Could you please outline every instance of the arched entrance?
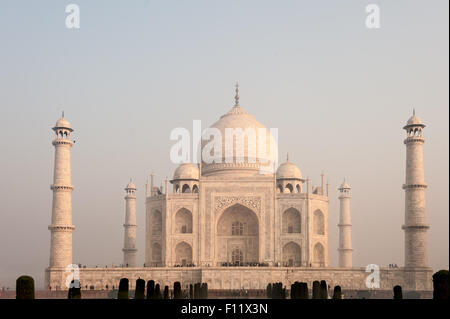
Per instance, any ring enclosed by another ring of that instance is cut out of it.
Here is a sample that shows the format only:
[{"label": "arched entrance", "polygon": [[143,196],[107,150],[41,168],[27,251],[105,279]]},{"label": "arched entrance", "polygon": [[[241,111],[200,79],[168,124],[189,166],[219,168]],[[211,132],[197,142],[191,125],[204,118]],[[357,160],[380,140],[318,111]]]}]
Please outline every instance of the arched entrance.
[{"label": "arched entrance", "polygon": [[229,264],[240,264],[255,263],[259,261],[259,223],[256,214],[250,209],[240,204],[234,204],[223,212],[220,217],[217,224],[216,251],[216,259],[220,265]]},{"label": "arched entrance", "polygon": [[283,248],[283,266],[290,267],[300,267],[301,265],[301,250],[300,246],[296,243],[292,242],[288,242]]},{"label": "arched entrance", "polygon": [[175,249],[176,263],[177,264],[181,266],[186,266],[192,264],[192,249],[190,245],[185,242],[181,242],[176,245]]},{"label": "arched entrance", "polygon": [[325,267],[325,263],[324,248],[322,244],[320,243],[316,243],[314,247],[314,252],[313,259],[315,268],[316,267]]}]

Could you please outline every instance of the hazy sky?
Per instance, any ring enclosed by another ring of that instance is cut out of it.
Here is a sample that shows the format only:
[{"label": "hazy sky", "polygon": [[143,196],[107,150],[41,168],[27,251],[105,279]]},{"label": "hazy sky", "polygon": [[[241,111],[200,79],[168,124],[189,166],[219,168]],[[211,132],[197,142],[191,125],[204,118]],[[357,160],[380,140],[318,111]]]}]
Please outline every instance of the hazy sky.
[{"label": "hazy sky", "polygon": [[[260,1],[142,1],[33,1],[1,0],[0,5],[0,177],[0,286],[14,287],[15,279],[22,274],[31,274],[41,288],[49,256],[51,208],[54,149],[51,143],[54,136],[51,130],[63,109],[74,130],[76,143],[72,150],[73,214],[73,262],[91,265],[121,264],[122,258],[125,186],[132,176],[137,186],[138,264],[144,263],[144,182],[153,170],[158,184],[167,176],[171,176],[175,167],[169,160],[170,132],[175,127],[192,128],[192,120],[200,119],[206,128],[232,107],[236,80],[241,84],[241,105],[265,125],[279,129],[279,150],[282,157],[288,152],[292,161],[317,185],[320,181],[320,174],[323,169],[331,185],[330,210],[330,245],[331,265],[337,265],[339,203],[337,188],[345,176],[352,187],[354,266],[403,264],[404,234],[401,229],[404,219],[405,146],[403,126],[414,108],[425,124],[424,164],[427,189],[427,219],[431,226],[428,234],[430,262],[434,270],[449,267],[449,193],[448,0],[418,1]],[[81,29],[65,28],[65,5],[77,3],[81,11]],[[371,3],[379,4],[381,11],[381,29],[367,29],[365,6]]]}]

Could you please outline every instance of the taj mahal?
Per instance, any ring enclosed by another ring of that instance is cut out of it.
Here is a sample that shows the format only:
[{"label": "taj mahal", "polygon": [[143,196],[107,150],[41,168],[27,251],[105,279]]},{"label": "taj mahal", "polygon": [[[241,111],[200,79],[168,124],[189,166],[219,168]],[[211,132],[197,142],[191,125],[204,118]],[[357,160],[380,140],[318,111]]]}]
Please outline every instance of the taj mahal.
[{"label": "taj mahal", "polygon": [[[203,159],[197,164],[186,162],[177,167],[171,179],[166,179],[164,187],[155,186],[153,173],[142,191],[145,203],[145,238],[136,238],[136,197],[141,194],[131,180],[125,188],[123,267],[109,268],[77,268],[82,289],[108,290],[117,288],[121,278],[128,277],[132,289],[136,279],[140,278],[171,286],[177,280],[184,286],[205,281],[210,289],[265,289],[269,282],[280,282],[288,286],[296,281],[305,282],[311,287],[313,280],[325,280],[331,285],[339,285],[344,289],[360,290],[375,289],[392,290],[393,286],[400,285],[407,291],[432,291],[432,270],[428,265],[426,236],[429,226],[426,221],[425,195],[426,185],[424,178],[422,146],[425,141],[422,133],[425,126],[414,113],[405,124],[406,172],[403,188],[405,195],[404,225],[398,225],[399,232],[403,230],[405,250],[404,265],[398,268],[382,267],[367,272],[366,267],[355,267],[352,262],[351,186],[344,180],[339,187],[340,212],[329,212],[329,186],[322,173],[320,185],[312,185],[310,178],[305,178],[298,166],[287,159],[273,170],[263,169],[275,165],[273,159],[257,149],[256,160],[249,160],[250,140],[245,140],[242,156],[238,155],[237,141],[231,149],[225,143],[226,129],[256,130],[256,141],[267,140],[266,152],[275,146],[269,130],[240,105],[238,88],[236,88],[235,105],[210,126],[224,139],[220,155],[222,160],[210,161]],[[52,290],[67,290],[67,279],[72,273],[72,232],[76,229],[72,223],[72,194],[70,152],[74,143],[71,139],[72,127],[63,115],[53,128],[55,135],[53,142],[55,149],[52,214],[49,229],[51,234],[49,267],[45,270],[46,288]],[[339,232],[338,259],[335,263],[330,262],[330,232]],[[145,264],[136,265],[136,240],[145,240]],[[339,214],[338,226],[329,227],[329,213]],[[202,148],[207,147],[206,142],[202,141]]]}]

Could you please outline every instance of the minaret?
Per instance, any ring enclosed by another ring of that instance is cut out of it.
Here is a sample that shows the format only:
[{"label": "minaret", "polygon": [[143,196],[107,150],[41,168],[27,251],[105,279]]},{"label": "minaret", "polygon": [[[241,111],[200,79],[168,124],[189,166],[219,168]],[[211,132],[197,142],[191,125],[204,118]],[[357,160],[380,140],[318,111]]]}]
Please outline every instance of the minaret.
[{"label": "minaret", "polygon": [[403,188],[405,191],[405,224],[401,227],[405,232],[405,268],[428,267],[427,245],[426,234],[429,226],[426,222],[425,189],[427,186],[424,180],[423,157],[423,144],[425,140],[422,136],[422,131],[425,126],[413,111],[413,115],[407,122],[406,126],[402,128],[406,130],[407,136],[403,143],[406,145],[406,180]]},{"label": "minaret", "polygon": [[72,234],[74,227],[72,224],[72,210],[71,195],[73,188],[71,180],[70,150],[74,143],[70,138],[70,135],[73,130],[68,122],[64,117],[64,112],[62,116],[53,128],[56,136],[52,143],[55,147],[54,174],[53,184],[50,187],[53,192],[52,215],[51,225],[47,226],[51,232],[50,255],[49,268],[65,268],[72,263]]},{"label": "minaret", "polygon": [[340,215],[338,227],[339,227],[339,246],[338,250],[339,254],[339,267],[346,268],[352,268],[352,256],[353,248],[352,250],[351,228],[350,201],[350,186],[345,180],[338,189],[340,193],[339,197],[340,203]]},{"label": "minaret", "polygon": [[125,189],[126,193],[125,199],[126,203],[126,213],[124,227],[124,248],[122,249],[124,256],[124,265],[130,267],[136,267],[136,230],[137,226],[136,221],[136,198],[135,194],[136,188],[130,179],[129,183]]}]

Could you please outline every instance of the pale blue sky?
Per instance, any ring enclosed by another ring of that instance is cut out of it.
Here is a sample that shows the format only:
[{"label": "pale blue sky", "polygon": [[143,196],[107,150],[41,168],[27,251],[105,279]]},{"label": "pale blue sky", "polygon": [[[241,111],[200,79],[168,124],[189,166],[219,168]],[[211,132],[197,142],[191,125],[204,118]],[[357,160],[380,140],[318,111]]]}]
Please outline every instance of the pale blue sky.
[{"label": "pale blue sky", "polygon": [[[74,261],[90,265],[120,264],[122,259],[124,204],[124,187],[131,176],[138,186],[138,264],[144,261],[144,182],[152,170],[156,173],[158,182],[171,175],[175,166],[169,160],[170,130],[179,126],[191,129],[193,119],[201,119],[206,128],[233,105],[234,83],[239,80],[242,106],[268,127],[278,127],[280,154],[286,153],[315,184],[320,183],[320,172],[324,170],[331,185],[330,249],[332,265],[337,265],[338,213],[337,187],[346,176],[352,187],[354,265],[403,263],[403,235],[404,195],[403,190],[405,153],[402,128],[414,108],[426,124],[424,153],[428,211],[430,263],[435,270],[448,267],[449,162],[448,35],[448,0],[419,1],[197,1],[35,1],[1,0],[0,5],[0,177],[1,208],[0,213],[0,286],[13,286],[16,277],[25,273],[33,275],[41,286],[48,263],[50,234],[47,228],[51,215],[51,190],[53,162],[52,128],[63,108],[74,129],[75,146],[72,150],[74,249]],[[78,31],[65,28],[65,4],[78,3],[81,11],[81,27]],[[370,30],[365,27],[365,6],[370,3],[378,3],[381,10],[381,29]]]}]

